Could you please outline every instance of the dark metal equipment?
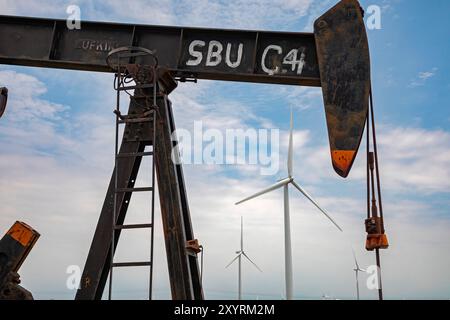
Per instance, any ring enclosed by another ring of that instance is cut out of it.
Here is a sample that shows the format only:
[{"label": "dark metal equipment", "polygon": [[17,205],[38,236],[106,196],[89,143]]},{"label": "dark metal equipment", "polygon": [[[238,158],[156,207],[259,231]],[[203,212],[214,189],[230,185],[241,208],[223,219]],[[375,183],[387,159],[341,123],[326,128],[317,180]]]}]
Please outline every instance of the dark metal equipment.
[{"label": "dark metal equipment", "polygon": [[[356,156],[368,117],[368,102],[370,90],[370,64],[368,44],[362,10],[357,0],[342,0],[314,23],[314,33],[252,31],[122,24],[99,22],[83,22],[81,29],[68,30],[65,20],[7,16],[0,16],[0,63],[5,64],[105,72],[114,72],[117,92],[115,165],[83,273],[76,299],[101,299],[110,274],[109,294],[111,298],[113,268],[128,266],[150,266],[150,284],[149,295],[151,299],[153,253],[148,260],[136,262],[114,262],[114,255],[122,229],[151,228],[150,240],[153,244],[154,178],[150,187],[136,188],[135,182],[143,156],[153,157],[152,175],[157,177],[171,288],[172,298],[185,300],[204,299],[197,257],[202,247],[195,238],[192,227],[182,167],[172,161],[172,149],[178,142],[172,140],[175,127],[169,95],[177,86],[177,81],[195,81],[203,79],[311,86],[322,87],[333,168],[341,177],[347,177]],[[151,192],[151,221],[138,225],[123,224],[133,192]],[[378,232],[383,223],[381,193],[378,187],[380,211],[379,219],[368,210],[368,230]],[[128,111],[123,113],[119,106],[119,94],[134,89]],[[374,140],[376,176],[379,188],[379,178],[376,145]],[[119,147],[118,126],[124,124],[124,134]],[[0,117],[4,110],[0,105]]]},{"label": "dark metal equipment", "polygon": [[[362,10],[357,0],[342,0],[316,21],[312,33],[254,31],[139,25],[97,22],[83,22],[83,28],[70,30],[66,26],[66,20],[5,16],[0,16],[0,63],[7,64],[107,72],[113,72],[105,60],[109,52],[120,47],[136,46],[150,49],[158,58],[160,67],[167,69],[174,78],[181,81],[203,79],[254,82],[322,87],[330,142],[332,164],[336,172],[344,178],[348,175],[358,149],[364,127],[370,81],[370,65],[368,44]],[[152,63],[152,59],[146,55],[135,59],[135,63],[143,65]]]},{"label": "dark metal equipment", "polygon": [[[158,61],[156,57],[149,49],[133,47],[125,48],[117,48],[109,53],[107,61],[112,70],[116,70],[114,84],[116,92],[116,109],[114,110],[116,122],[115,127],[115,160],[114,181],[114,203],[111,248],[115,248],[116,240],[120,234],[115,234],[115,230],[143,229],[150,228],[150,253],[149,260],[143,261],[114,262],[114,254],[115,250],[110,250],[109,273],[109,282],[108,299],[112,300],[113,280],[113,269],[119,267],[136,267],[149,266],[149,285],[148,296],[150,301],[152,297],[153,278],[154,216],[155,168],[155,161],[152,161],[151,170],[151,186],[147,187],[125,187],[119,186],[119,174],[121,170],[122,160],[129,157],[153,157],[155,153],[155,144],[152,142],[156,141],[155,133],[156,119],[156,109],[157,73]],[[119,197],[123,194],[128,193],[130,198],[133,192],[151,192],[150,217],[150,223],[127,225],[117,223]],[[141,136],[139,130],[149,133],[148,137],[153,147],[152,151],[125,154],[119,154],[119,133],[120,125],[125,125],[131,123],[139,125],[137,136]],[[131,114],[125,116],[121,114],[120,107],[120,101],[121,93],[126,92],[131,98],[132,94],[127,91],[134,90],[141,91],[141,96],[138,105],[141,113]],[[149,56],[154,59],[152,66],[148,66],[142,67],[135,64],[122,64],[130,61],[132,58]],[[151,89],[152,95],[144,95],[144,89]]]},{"label": "dark metal equipment", "polygon": [[377,202],[375,194],[374,175],[374,167],[375,163],[374,158],[374,153],[369,151],[369,166],[370,174],[368,178],[370,182],[371,198],[371,203],[370,208],[371,214],[365,221],[366,231],[367,233],[366,248],[368,251],[372,251],[376,249],[387,249],[389,245],[388,242],[387,237],[385,233],[383,220],[381,216],[379,216],[378,211]]},{"label": "dark metal equipment", "polygon": [[[366,167],[367,181],[367,218],[365,221],[366,233],[367,231],[366,248],[369,252],[375,250],[376,262],[378,268],[377,273],[379,288],[378,287],[379,300],[383,300],[383,293],[381,275],[381,266],[380,249],[387,249],[389,245],[384,226],[384,219],[381,192],[380,172],[378,158],[378,153],[374,115],[374,111],[372,91],[370,89],[369,100],[370,103],[366,121],[366,133],[367,137],[366,144],[366,149],[367,163]],[[373,151],[371,151],[371,140],[372,142]],[[377,199],[378,197],[379,211],[377,205]]]},{"label": "dark metal equipment", "polygon": [[[19,65],[107,72],[112,72],[106,61],[106,57],[110,51],[122,47],[134,46],[148,48],[158,56],[160,66],[168,69],[174,77],[185,79],[195,78],[204,79],[294,84],[299,85],[320,86],[319,70],[317,60],[314,35],[310,33],[233,30],[125,24],[83,21],[81,29],[68,30],[65,20],[7,16],[0,16],[0,63]],[[140,64],[151,64],[151,58],[143,56],[135,61]],[[282,64],[285,56],[288,63]]]},{"label": "dark metal equipment", "polygon": [[4,113],[4,112],[6,108],[8,96],[8,89],[5,87],[1,87],[0,90],[0,119]]},{"label": "dark metal equipment", "polygon": [[332,163],[335,170],[341,177],[347,177],[356,157],[363,134],[368,108],[370,85],[370,60],[368,42],[363,17],[363,11],[356,1],[350,0],[343,0],[314,22],[314,30],[317,48],[317,52],[328,130]]},{"label": "dark metal equipment", "polygon": [[31,293],[19,285],[20,283],[20,279],[18,272],[21,266],[27,257],[39,237],[39,233],[23,222],[17,221],[0,241],[0,300],[32,300],[33,298]]},{"label": "dark metal equipment", "polygon": [[[153,165],[156,169],[167,255],[172,297],[177,300],[201,300],[203,297],[196,251],[192,244],[196,242],[193,233],[183,175],[182,167],[172,161],[172,148],[178,143],[172,139],[175,128],[170,101],[167,96],[177,85],[167,70],[158,67],[158,61],[151,52],[134,47],[129,47],[112,52],[108,60],[116,72],[117,107],[114,111],[117,117],[116,128],[117,136],[120,123],[125,125],[121,147],[116,136],[116,166],[119,170],[114,170],[81,281],[81,288],[77,291],[76,299],[101,299],[108,275],[110,275],[109,298],[112,294],[112,268],[117,267],[148,266],[152,269],[152,251],[149,261],[113,263],[113,257],[122,230],[132,227],[152,229],[151,241],[153,242],[154,188],[154,174],[151,187],[135,188],[134,185],[143,156],[153,156]],[[151,223],[133,226],[124,225],[125,217],[133,192],[152,192]],[[119,105],[119,92],[133,90],[135,94],[130,96],[130,105],[127,115],[122,115]],[[148,54],[153,60],[151,65],[123,64],[124,59],[128,60]],[[150,147],[152,151],[145,151],[146,147]],[[130,84],[130,80],[134,80],[135,84]],[[151,282],[149,296],[151,297]]]}]

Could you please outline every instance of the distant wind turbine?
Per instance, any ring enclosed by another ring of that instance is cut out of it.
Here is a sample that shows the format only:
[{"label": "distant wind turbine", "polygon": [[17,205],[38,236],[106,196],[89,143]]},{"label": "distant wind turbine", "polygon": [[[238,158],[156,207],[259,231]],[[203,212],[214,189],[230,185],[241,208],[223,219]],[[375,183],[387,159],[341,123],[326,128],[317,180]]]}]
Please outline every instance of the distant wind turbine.
[{"label": "distant wind turbine", "polygon": [[342,233],[341,228],[330,216],[301,186],[294,181],[293,172],[293,113],[291,107],[290,118],[290,123],[289,144],[287,165],[288,177],[279,181],[275,184],[255,194],[236,203],[237,205],[283,187],[284,191],[284,219],[285,241],[285,271],[286,293],[286,300],[293,300],[293,277],[292,254],[291,242],[290,221],[289,198],[289,193],[288,186],[291,184],[319,209]]},{"label": "distant wind turbine", "polygon": [[228,268],[231,265],[237,260],[238,260],[238,300],[242,300],[242,265],[241,260],[242,256],[244,257],[252,264],[261,272],[263,271],[247,256],[247,255],[244,250],[243,245],[243,219],[241,216],[241,234],[240,251],[236,251],[237,256],[224,268]]},{"label": "distant wind turbine", "polygon": [[356,255],[353,249],[352,248],[353,258],[354,256],[355,268],[353,269],[355,272],[356,280],[356,284],[357,300],[360,300],[359,281],[358,273],[361,271],[362,272],[366,272],[366,270],[360,268],[357,260]]}]

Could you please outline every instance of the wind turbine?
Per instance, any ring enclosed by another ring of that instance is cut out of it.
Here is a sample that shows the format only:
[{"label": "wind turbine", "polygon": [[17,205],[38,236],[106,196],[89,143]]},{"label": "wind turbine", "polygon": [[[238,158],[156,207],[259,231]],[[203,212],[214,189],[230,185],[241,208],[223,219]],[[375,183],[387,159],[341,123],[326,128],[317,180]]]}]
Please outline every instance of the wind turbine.
[{"label": "wind turbine", "polygon": [[283,187],[284,193],[284,221],[285,243],[285,265],[286,299],[291,301],[293,298],[293,277],[292,254],[291,241],[290,220],[289,197],[289,185],[292,185],[317,207],[342,233],[341,228],[330,216],[301,186],[294,181],[293,172],[293,113],[291,107],[290,114],[290,123],[289,144],[287,165],[288,177],[279,181],[270,187],[259,192],[236,203],[237,205],[265,194]]},{"label": "wind turbine", "polygon": [[355,269],[352,269],[355,271],[356,281],[357,299],[358,300],[360,300],[359,283],[359,279],[358,274],[361,270],[361,272],[366,272],[366,270],[360,268],[356,258],[356,255],[353,249],[352,250],[352,251],[355,263]]},{"label": "wind turbine", "polygon": [[227,268],[237,260],[238,260],[238,300],[242,300],[242,264],[241,262],[242,256],[244,257],[251,263],[261,272],[263,271],[248,257],[243,248],[243,219],[241,216],[241,232],[240,251],[236,251],[237,256],[224,268]]}]

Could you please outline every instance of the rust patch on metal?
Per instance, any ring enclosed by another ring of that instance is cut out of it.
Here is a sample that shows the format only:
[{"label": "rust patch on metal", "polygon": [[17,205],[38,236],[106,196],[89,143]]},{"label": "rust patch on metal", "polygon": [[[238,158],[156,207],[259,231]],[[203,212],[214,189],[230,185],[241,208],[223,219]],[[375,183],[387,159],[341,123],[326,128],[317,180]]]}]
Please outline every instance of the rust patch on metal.
[{"label": "rust patch on metal", "polygon": [[363,12],[357,0],[343,0],[314,22],[314,30],[326,116],[332,163],[336,172],[344,178],[348,176],[358,151],[364,130],[368,107],[370,88],[370,60],[368,42],[363,17]]},{"label": "rust patch on metal", "polygon": [[349,168],[355,156],[355,151],[351,150],[331,150],[332,162],[334,167],[336,167],[342,172],[343,172]]},{"label": "rust patch on metal", "polygon": [[7,234],[9,235],[15,240],[25,247],[29,246],[34,243],[37,238],[39,234],[29,226],[23,222],[17,221],[10,229]]}]

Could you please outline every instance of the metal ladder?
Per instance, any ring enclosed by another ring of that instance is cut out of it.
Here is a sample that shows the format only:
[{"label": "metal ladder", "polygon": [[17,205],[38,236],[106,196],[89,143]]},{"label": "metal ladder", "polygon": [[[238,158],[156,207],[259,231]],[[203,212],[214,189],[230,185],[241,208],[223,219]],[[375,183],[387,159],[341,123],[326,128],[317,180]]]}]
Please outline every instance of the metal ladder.
[{"label": "metal ladder", "polygon": [[[152,301],[153,275],[154,229],[155,183],[155,162],[153,157],[155,152],[156,112],[156,95],[157,82],[156,77],[157,59],[151,52],[144,48],[128,47],[117,49],[109,55],[113,56],[116,55],[117,59],[114,90],[116,90],[115,129],[115,149],[114,194],[114,206],[112,224],[113,229],[111,242],[114,249],[117,245],[118,239],[115,238],[116,232],[133,229],[150,229],[150,255],[149,260],[139,261],[116,262],[114,259],[115,249],[110,250],[110,262],[109,283],[108,300],[112,300],[113,284],[113,271],[115,268],[132,267],[149,267],[149,283],[148,298]],[[119,196],[123,195],[127,199],[131,200],[131,195],[135,192],[151,192],[151,210],[149,223],[135,224],[126,224],[122,223],[118,224],[118,214]],[[152,151],[147,151],[143,150],[138,152],[120,152],[119,147],[119,136],[120,126],[128,124],[139,125],[147,122],[152,128]],[[135,187],[135,179],[128,181],[126,186],[118,186],[121,160],[131,157],[152,157],[151,172],[151,186],[143,187]],[[123,60],[128,61],[133,61],[137,57],[151,55],[155,62],[150,69],[153,73],[153,79],[148,82],[143,79],[138,79],[137,75],[130,73],[126,66],[122,64]],[[137,104],[141,106],[144,112],[140,114],[134,114],[122,115],[120,111],[120,99],[122,91],[127,93]],[[128,91],[135,90],[135,94],[131,95]],[[134,80],[135,84],[129,85]],[[148,90],[153,91],[150,95]]]}]

